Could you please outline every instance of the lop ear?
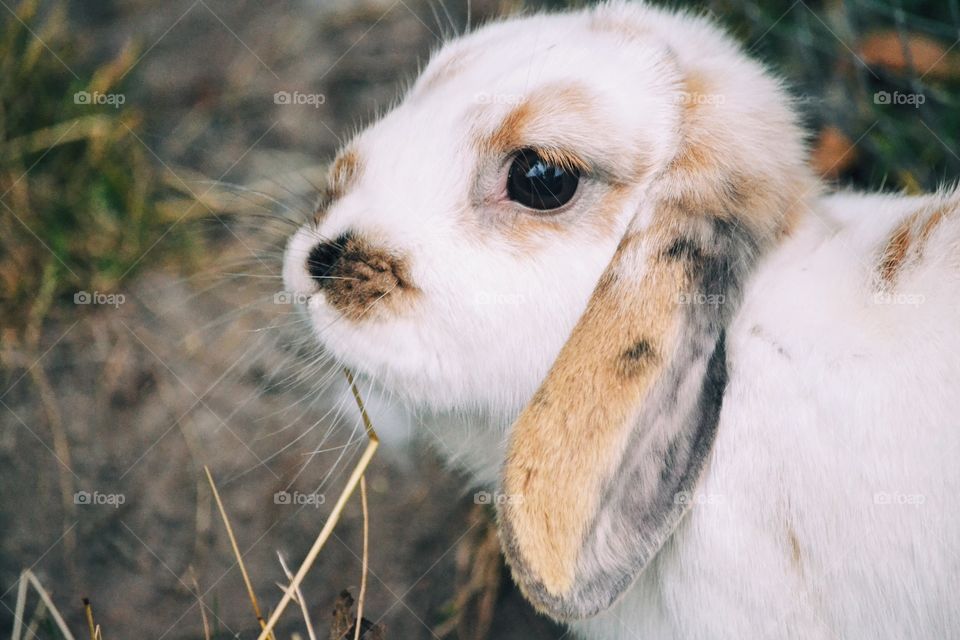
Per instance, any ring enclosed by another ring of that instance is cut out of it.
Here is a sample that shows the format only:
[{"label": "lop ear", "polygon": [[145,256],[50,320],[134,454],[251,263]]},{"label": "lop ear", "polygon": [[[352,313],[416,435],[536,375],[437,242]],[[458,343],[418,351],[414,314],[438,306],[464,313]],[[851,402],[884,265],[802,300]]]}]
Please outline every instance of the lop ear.
[{"label": "lop ear", "polygon": [[[681,145],[670,164],[654,178],[644,206],[637,212],[579,321],[540,388],[512,428],[501,488],[507,498],[498,506],[502,545],[517,582],[536,607],[559,620],[589,617],[609,607],[656,555],[689,507],[685,495],[696,488],[714,441],[726,383],[725,326],[736,307],[742,282],[760,253],[788,228],[812,184],[802,162],[757,159],[748,155],[763,152],[763,143],[744,151],[737,139],[742,133],[725,121],[713,127],[715,112],[690,109],[684,115]],[[773,155],[780,144],[791,151],[803,146],[787,115],[779,133],[793,141],[764,140]],[[748,175],[742,168],[751,164],[769,167]]]},{"label": "lop ear", "polygon": [[[726,380],[724,345],[724,311],[733,261],[715,247],[737,245],[735,225],[711,224],[712,242],[686,237],[672,224],[660,220],[649,229],[631,229],[595,291],[587,309],[536,395],[513,427],[503,479],[504,504],[500,507],[501,536],[515,577],[532,603],[557,619],[576,619],[602,611],[629,585],[660,548],[686,510],[681,496],[695,486],[713,442]],[[689,215],[661,204],[656,213],[658,217]]]}]

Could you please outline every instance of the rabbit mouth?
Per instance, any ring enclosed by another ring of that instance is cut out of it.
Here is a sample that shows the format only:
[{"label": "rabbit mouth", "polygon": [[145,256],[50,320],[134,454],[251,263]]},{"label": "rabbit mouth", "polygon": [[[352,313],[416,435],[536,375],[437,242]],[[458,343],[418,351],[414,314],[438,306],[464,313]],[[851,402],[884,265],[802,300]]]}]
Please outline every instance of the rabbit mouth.
[{"label": "rabbit mouth", "polygon": [[332,241],[319,244],[312,249],[307,259],[307,270],[329,304],[346,318],[356,321],[366,318],[381,316],[385,312],[400,312],[420,291],[412,284],[408,260],[397,252],[374,244],[358,234],[346,233]]}]

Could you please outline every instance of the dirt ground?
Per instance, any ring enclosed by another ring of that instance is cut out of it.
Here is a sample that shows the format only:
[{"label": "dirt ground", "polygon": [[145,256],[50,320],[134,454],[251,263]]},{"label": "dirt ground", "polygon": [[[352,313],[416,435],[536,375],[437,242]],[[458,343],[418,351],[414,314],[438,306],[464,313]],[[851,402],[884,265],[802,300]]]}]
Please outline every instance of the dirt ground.
[{"label": "dirt ground", "polygon": [[[262,606],[276,604],[283,575],[276,552],[296,566],[312,544],[364,443],[355,406],[337,372],[310,365],[316,354],[297,341],[299,320],[272,296],[280,288],[278,244],[289,228],[281,222],[221,221],[205,214],[195,231],[219,239],[220,249],[201,273],[184,276],[170,268],[152,268],[125,283],[122,303],[90,305],[56,316],[44,329],[40,359],[7,348],[0,374],[0,571],[0,629],[11,629],[18,573],[32,567],[80,638],[85,633],[81,598],[89,598],[106,638],[202,638],[196,583],[209,624],[224,637],[256,638],[258,627],[203,472],[207,464],[216,478]],[[170,173],[200,195],[213,187],[196,176],[238,184],[265,183],[301,214],[308,213],[312,177],[344,137],[390,102],[437,41],[445,16],[414,0],[263,3],[217,0],[103,2],[74,5],[72,23],[92,58],[109,59],[133,37],[142,52],[124,87],[127,99],[147,117],[141,141]],[[565,631],[532,612],[491,555],[489,516],[476,508],[464,482],[395,424],[395,416],[373,402],[373,422],[385,425],[386,444],[368,472],[370,495],[370,579],[364,617],[387,626],[386,638],[560,638]],[[357,593],[361,572],[362,518],[355,498],[303,587],[319,636],[324,638],[335,598],[343,588]],[[321,105],[277,105],[276,91],[322,93]],[[301,616],[291,608],[279,628],[281,639],[304,633]],[[475,21],[494,11],[493,2],[473,2]],[[455,7],[451,20],[462,25],[464,11]]]}]

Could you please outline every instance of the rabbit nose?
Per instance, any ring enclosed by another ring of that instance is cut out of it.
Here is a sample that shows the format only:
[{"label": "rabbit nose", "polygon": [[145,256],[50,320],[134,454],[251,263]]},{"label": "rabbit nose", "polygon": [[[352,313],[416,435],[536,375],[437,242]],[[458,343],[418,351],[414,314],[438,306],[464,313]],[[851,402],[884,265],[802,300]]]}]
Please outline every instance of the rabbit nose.
[{"label": "rabbit nose", "polygon": [[333,240],[316,245],[309,253],[306,263],[307,269],[311,277],[322,287],[344,252],[345,248],[352,237],[350,233],[344,233]]}]

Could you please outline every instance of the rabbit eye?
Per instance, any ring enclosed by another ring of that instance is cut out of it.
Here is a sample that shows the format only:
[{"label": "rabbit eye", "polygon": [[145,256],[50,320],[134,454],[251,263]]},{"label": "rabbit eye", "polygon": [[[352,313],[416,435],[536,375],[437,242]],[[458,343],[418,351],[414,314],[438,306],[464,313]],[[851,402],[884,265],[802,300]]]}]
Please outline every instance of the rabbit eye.
[{"label": "rabbit eye", "polygon": [[511,200],[529,208],[542,211],[556,209],[570,201],[576,192],[579,183],[580,175],[579,170],[565,168],[549,162],[532,149],[523,149],[514,156],[507,176],[507,194]]}]

